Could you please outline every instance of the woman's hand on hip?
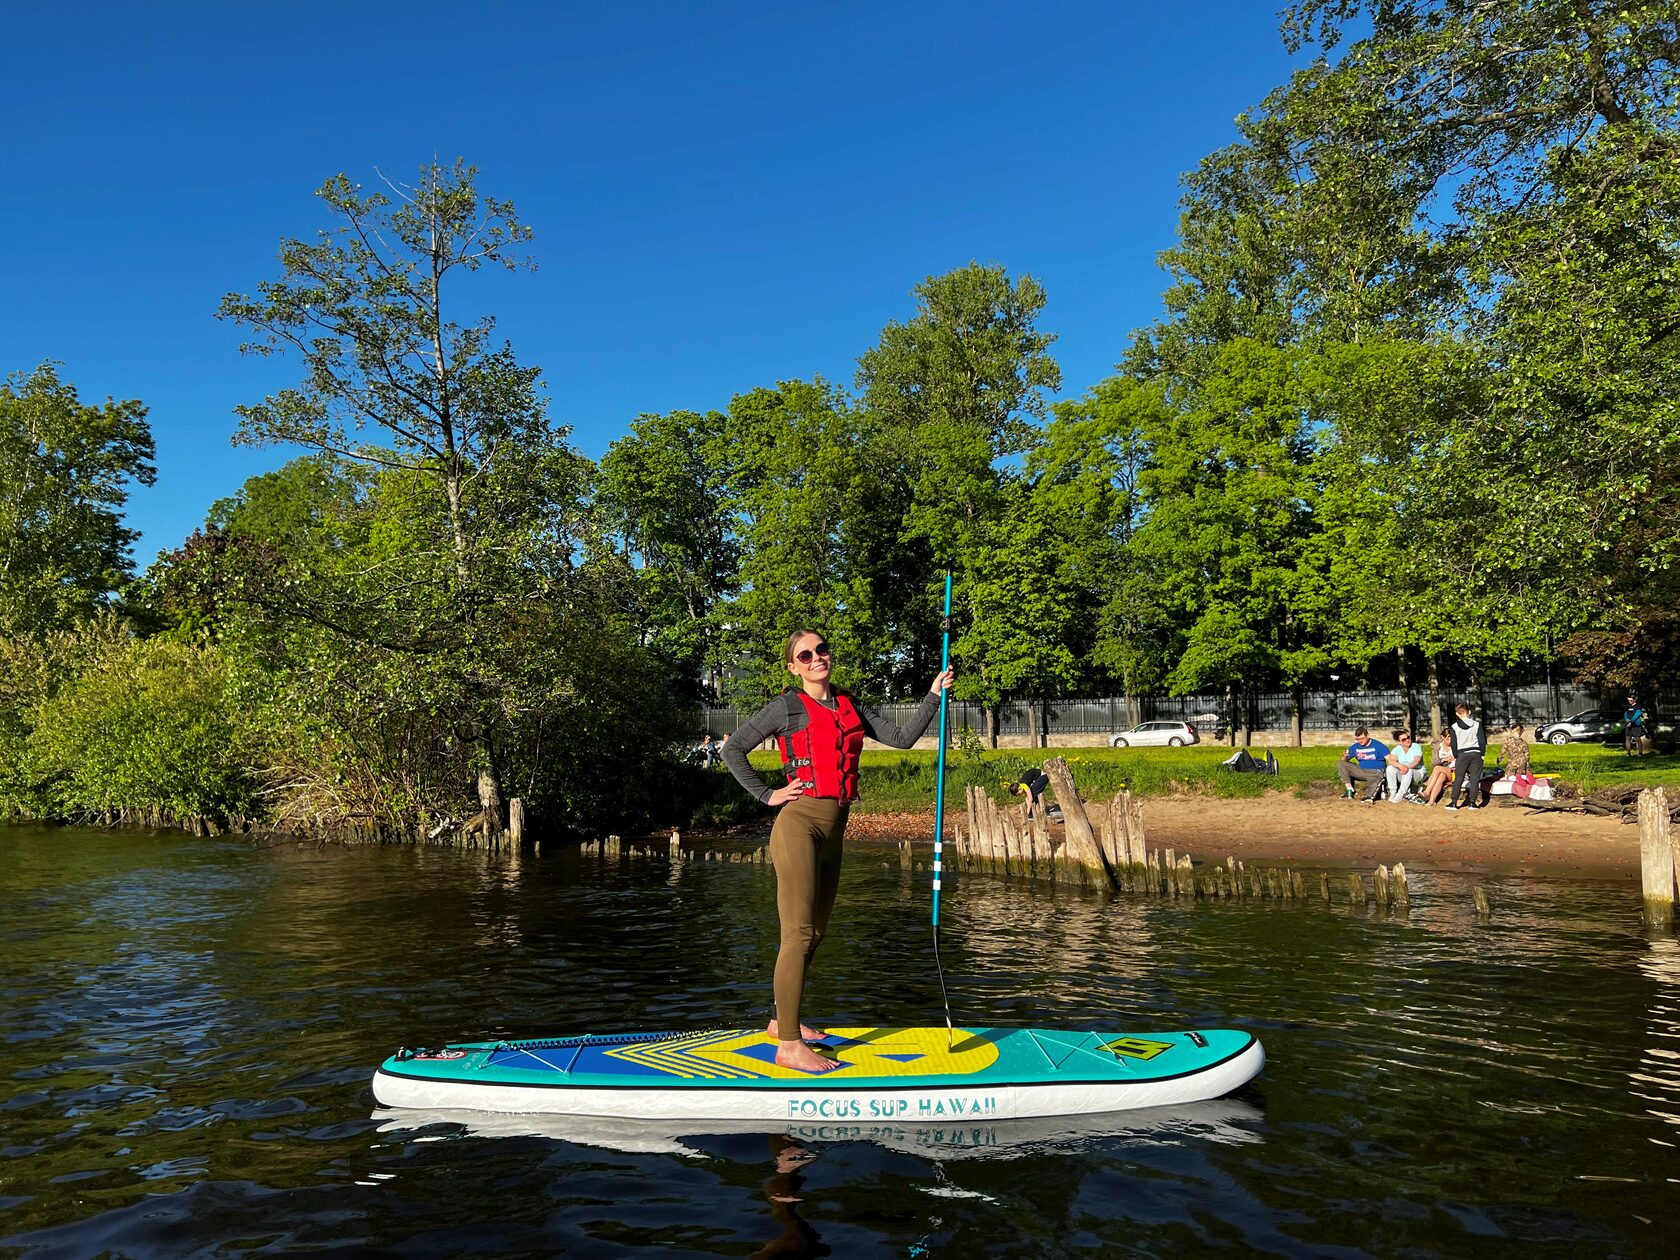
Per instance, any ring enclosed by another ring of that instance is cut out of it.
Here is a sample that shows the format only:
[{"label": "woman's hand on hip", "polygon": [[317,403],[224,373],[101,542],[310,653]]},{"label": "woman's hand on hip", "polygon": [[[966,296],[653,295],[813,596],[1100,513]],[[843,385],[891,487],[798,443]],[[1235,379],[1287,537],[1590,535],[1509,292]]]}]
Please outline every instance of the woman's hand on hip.
[{"label": "woman's hand on hip", "polygon": [[954,678],[954,670],[947,668],[935,677],[930,686],[930,693],[937,696],[952,685]]},{"label": "woman's hand on hip", "polygon": [[805,789],[803,783],[795,782],[778,789],[773,790],[767,800],[767,804],[774,808],[778,808],[803,795]]}]

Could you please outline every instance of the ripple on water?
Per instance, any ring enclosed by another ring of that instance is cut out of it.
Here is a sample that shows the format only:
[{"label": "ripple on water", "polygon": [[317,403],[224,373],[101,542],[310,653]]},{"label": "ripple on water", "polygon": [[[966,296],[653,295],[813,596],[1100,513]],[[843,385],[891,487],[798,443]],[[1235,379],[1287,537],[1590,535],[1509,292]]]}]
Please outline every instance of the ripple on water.
[{"label": "ripple on water", "polygon": [[[1216,1115],[1151,1116],[1055,1134],[999,1126],[866,1132],[831,1126],[763,1134],[577,1133],[513,1118],[400,1124],[371,1116],[370,1067],[398,1044],[619,1028],[744,1025],[766,1018],[774,948],[772,875],[761,866],[647,859],[608,865],[564,854],[514,860],[430,850],[252,850],[239,843],[12,829],[0,831],[13,911],[0,924],[0,1023],[8,1050],[0,1191],[3,1245],[41,1256],[336,1249],[439,1254],[745,1254],[773,1240],[789,1254],[1000,1253],[1513,1254],[1585,1246],[1617,1254],[1671,1254],[1680,1131],[1680,946],[1646,940],[1625,885],[1511,878],[1488,880],[1495,916],[1476,920],[1465,876],[1413,871],[1414,904],[1404,917],[1345,906],[1108,900],[1021,882],[954,875],[945,898],[940,947],[957,1022],[1127,1028],[1238,1025],[1266,1039],[1268,1072]],[[811,1007],[836,1024],[942,1020],[924,885],[854,860],[810,986]]]}]

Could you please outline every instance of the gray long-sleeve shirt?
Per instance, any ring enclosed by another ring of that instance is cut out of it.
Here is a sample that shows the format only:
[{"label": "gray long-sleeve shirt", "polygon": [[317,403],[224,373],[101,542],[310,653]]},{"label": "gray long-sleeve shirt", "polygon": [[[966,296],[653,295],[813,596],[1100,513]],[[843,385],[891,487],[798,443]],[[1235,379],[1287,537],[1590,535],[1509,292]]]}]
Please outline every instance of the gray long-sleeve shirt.
[{"label": "gray long-sleeve shirt", "polygon": [[1458,717],[1448,729],[1455,756],[1470,753],[1483,754],[1487,748],[1482,723],[1472,718]]},{"label": "gray long-sleeve shirt", "polygon": [[[761,802],[766,802],[772,791],[748,762],[748,753],[766,740],[805,729],[808,724],[808,716],[803,704],[784,693],[773,698],[727,740],[723,749],[723,759],[729,770],[746,791]],[[924,732],[939,708],[940,695],[931,692],[924,696],[918,709],[902,727],[889,723],[868,705],[848,693],[862,721],[866,737],[896,748],[911,748]],[[837,709],[837,703],[832,700],[822,703],[830,709]]]}]

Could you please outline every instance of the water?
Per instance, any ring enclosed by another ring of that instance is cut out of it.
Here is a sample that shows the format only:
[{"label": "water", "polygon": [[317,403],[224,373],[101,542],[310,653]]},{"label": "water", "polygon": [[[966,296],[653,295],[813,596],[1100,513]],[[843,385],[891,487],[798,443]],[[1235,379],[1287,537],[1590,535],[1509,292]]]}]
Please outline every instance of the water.
[{"label": "water", "polygon": [[[1231,1025],[1255,1030],[1268,1048],[1268,1071],[1235,1098],[1176,1113],[1111,1118],[1072,1132],[1001,1124],[939,1131],[847,1128],[660,1136],[579,1132],[533,1119],[397,1123],[374,1117],[370,1069],[399,1044],[610,1029],[733,1024],[764,1017],[774,941],[771,875],[760,866],[647,859],[605,866],[566,853],[519,859],[416,849],[254,848],[239,842],[0,827],[0,1032],[7,1054],[0,1100],[0,1253],[36,1256],[221,1256],[313,1251],[361,1255],[793,1256],[1352,1255],[1665,1255],[1680,1248],[1680,946],[1645,937],[1628,884],[1495,879],[1495,919],[1478,926],[1463,878],[1416,873],[1409,919],[1320,907],[1112,902],[1018,882],[966,877],[946,896],[942,945],[958,1022],[1103,1027]],[[834,1023],[939,1023],[923,876],[910,884],[869,850],[854,848],[809,1009]]]}]

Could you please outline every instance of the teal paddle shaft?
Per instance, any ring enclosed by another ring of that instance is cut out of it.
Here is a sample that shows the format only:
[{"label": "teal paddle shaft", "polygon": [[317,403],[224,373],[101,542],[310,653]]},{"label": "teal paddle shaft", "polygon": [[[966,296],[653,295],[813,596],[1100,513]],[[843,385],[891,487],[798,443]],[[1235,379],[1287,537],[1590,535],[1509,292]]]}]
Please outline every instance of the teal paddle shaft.
[{"label": "teal paddle shaft", "polygon": [[[936,779],[936,811],[932,882],[932,925],[933,948],[950,1041],[954,1045],[954,1029],[939,951],[939,910],[942,879],[942,856],[946,753],[948,738],[948,717],[949,690],[941,688]],[[950,667],[950,627],[952,596],[952,575],[949,568],[946,573],[942,627],[942,645],[941,674]]]},{"label": "teal paddle shaft", "polygon": [[[936,819],[933,858],[932,901],[932,926],[937,929],[939,921],[939,910],[942,876],[942,854],[946,751],[948,739],[948,689],[941,689],[936,779]],[[942,626],[943,635],[941,673],[949,668],[952,589],[952,576],[949,569],[946,574]]]}]

